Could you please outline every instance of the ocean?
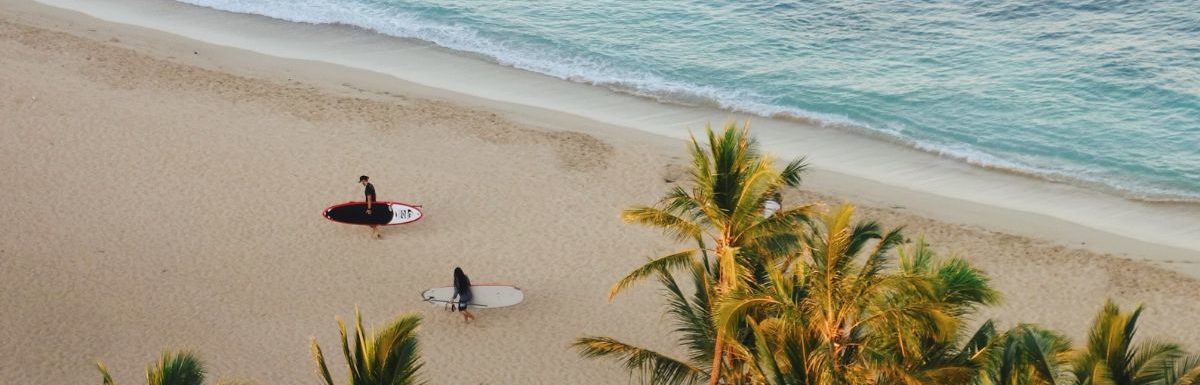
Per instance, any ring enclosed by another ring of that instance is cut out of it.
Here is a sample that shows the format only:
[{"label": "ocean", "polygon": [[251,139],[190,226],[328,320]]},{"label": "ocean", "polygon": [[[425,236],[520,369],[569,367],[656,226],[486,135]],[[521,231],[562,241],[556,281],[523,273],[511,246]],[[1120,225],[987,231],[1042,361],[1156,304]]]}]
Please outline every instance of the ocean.
[{"label": "ocean", "polygon": [[956,2],[827,1],[539,1],[255,0],[181,0],[189,4],[304,23],[349,25],[396,37],[416,39],[520,69],[672,103],[708,106],[775,118],[796,119],[874,136],[971,164],[1086,186],[1138,200],[1200,202],[1200,7],[1193,1],[978,1]]}]

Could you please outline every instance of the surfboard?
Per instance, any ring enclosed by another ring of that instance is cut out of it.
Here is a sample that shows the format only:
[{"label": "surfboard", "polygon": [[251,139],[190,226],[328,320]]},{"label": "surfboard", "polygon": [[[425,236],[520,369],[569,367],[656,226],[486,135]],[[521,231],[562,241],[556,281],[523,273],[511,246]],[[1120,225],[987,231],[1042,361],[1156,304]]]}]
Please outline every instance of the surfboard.
[{"label": "surfboard", "polygon": [[[468,307],[489,308],[497,308],[517,305],[523,301],[524,295],[520,288],[514,286],[485,284],[487,285],[471,285],[471,292],[473,297]],[[432,288],[424,291],[420,294],[423,300],[435,306],[447,306],[454,294],[454,286]]]},{"label": "surfboard", "polygon": [[420,206],[397,202],[375,202],[372,206],[372,214],[366,214],[366,202],[348,202],[327,207],[323,212],[323,216],[327,219],[335,222],[358,225],[372,225],[381,226],[405,224],[419,221],[423,216]]}]

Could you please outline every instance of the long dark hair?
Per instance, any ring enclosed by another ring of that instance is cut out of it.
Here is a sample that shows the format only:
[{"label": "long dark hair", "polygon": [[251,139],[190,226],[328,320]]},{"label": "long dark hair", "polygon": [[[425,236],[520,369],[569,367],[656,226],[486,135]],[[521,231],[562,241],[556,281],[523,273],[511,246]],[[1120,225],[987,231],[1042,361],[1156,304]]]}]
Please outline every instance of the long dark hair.
[{"label": "long dark hair", "polygon": [[456,292],[465,293],[469,292],[471,284],[469,279],[460,267],[456,267],[454,271],[454,285]]}]

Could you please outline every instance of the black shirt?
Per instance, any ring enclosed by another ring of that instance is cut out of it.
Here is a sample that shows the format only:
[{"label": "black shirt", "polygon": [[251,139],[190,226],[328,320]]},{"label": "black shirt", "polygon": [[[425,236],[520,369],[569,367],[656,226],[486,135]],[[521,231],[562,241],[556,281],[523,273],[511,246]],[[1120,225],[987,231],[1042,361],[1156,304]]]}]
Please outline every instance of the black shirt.
[{"label": "black shirt", "polygon": [[366,201],[372,201],[372,202],[377,200],[374,186],[370,183],[366,183],[364,194],[365,192]]}]

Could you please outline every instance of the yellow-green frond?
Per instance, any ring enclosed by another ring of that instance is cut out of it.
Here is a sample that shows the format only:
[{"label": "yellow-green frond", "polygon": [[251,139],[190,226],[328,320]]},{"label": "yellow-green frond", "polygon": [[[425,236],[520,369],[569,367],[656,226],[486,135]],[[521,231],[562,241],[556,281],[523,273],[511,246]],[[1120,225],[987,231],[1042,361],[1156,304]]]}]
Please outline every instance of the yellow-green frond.
[{"label": "yellow-green frond", "polygon": [[572,343],[572,347],[578,350],[583,357],[590,358],[608,358],[619,362],[632,374],[636,374],[641,378],[643,383],[670,385],[682,385],[695,384],[705,380],[709,374],[705,371],[682,361],[674,359],[654,351],[631,345],[606,337],[585,337],[578,339]]},{"label": "yellow-green frond", "polygon": [[311,337],[311,351],[316,367],[316,372],[319,378],[323,381],[325,385],[334,385],[325,359],[322,351],[315,337]]},{"label": "yellow-green frond", "polygon": [[702,229],[696,224],[664,210],[653,207],[643,206],[636,206],[623,211],[621,215],[622,220],[627,223],[635,223],[647,226],[659,228],[667,235],[678,241],[690,240],[700,237]]},{"label": "yellow-green frond", "polygon": [[696,250],[690,249],[655,259],[651,259],[645,264],[631,272],[614,284],[608,295],[609,302],[620,292],[630,287],[645,278],[655,274],[668,272],[679,268],[690,267]]},{"label": "yellow-green frond", "polygon": [[97,360],[96,364],[97,368],[101,374],[104,385],[115,385],[115,381],[112,378],[108,370],[105,365],[101,361]]}]

